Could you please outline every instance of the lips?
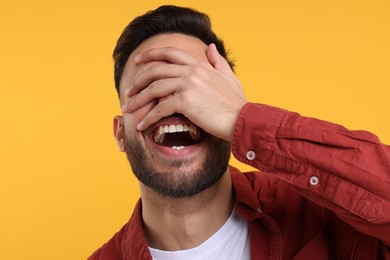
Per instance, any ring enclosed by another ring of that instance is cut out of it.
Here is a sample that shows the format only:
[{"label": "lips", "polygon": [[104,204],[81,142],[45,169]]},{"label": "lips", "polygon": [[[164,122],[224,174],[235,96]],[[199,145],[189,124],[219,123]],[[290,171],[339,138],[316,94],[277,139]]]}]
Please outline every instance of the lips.
[{"label": "lips", "polygon": [[165,122],[162,122],[153,130],[152,135],[154,143],[161,146],[169,147],[175,150],[181,150],[187,147],[198,143],[202,140],[203,136],[203,131],[198,127],[190,122],[182,123],[168,122],[169,120]]}]

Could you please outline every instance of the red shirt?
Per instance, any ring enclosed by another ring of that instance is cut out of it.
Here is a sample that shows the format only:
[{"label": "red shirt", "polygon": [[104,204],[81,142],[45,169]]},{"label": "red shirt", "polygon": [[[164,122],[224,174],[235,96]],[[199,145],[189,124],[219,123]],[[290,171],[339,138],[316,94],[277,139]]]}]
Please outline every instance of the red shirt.
[{"label": "red shirt", "polygon": [[[232,144],[233,155],[239,160],[260,170],[255,172],[241,173],[235,168],[230,168],[236,204],[237,213],[249,222],[251,253],[251,259],[390,259],[390,147],[380,143],[377,137],[365,131],[350,131],[341,126],[264,105],[249,103],[242,109],[235,128]],[[130,221],[109,241],[91,256],[88,260],[105,259],[151,259],[142,228],[141,203],[138,202]]]}]

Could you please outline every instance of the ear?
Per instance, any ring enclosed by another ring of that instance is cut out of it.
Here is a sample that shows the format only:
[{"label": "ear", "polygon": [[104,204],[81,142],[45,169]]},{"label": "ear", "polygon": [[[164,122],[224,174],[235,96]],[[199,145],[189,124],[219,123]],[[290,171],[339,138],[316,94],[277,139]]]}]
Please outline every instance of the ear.
[{"label": "ear", "polygon": [[124,144],[124,132],[123,121],[123,117],[121,116],[115,116],[113,122],[113,130],[114,134],[118,147],[121,152],[123,152],[125,151]]}]

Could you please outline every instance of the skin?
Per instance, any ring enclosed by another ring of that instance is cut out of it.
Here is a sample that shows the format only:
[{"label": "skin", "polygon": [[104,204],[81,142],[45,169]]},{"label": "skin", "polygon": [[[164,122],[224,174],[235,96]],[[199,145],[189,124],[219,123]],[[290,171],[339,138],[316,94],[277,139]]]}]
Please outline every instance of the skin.
[{"label": "skin", "polygon": [[[182,150],[176,153],[165,153],[158,150],[148,137],[158,124],[178,120],[169,116],[175,113],[183,114],[186,118],[212,136],[231,141],[236,121],[240,111],[246,102],[241,86],[225,59],[220,55],[213,44],[208,46],[195,37],[174,33],[176,34],[162,34],[154,36],[145,41],[130,55],[120,82],[121,102],[123,115],[114,118],[114,133],[120,150],[124,152],[124,135],[137,141],[147,150],[151,164],[163,172],[172,172],[180,176],[180,169],[176,169],[165,162],[173,159],[177,160],[184,156],[191,159],[184,166],[189,171],[198,169],[203,163],[208,148],[208,138],[204,139],[196,149]],[[230,215],[233,207],[233,198],[230,175],[227,170],[219,182],[195,196],[177,199],[162,196],[141,183],[142,215],[144,223],[144,230],[148,245],[163,250],[179,250],[192,248],[204,242],[224,224]]]}]

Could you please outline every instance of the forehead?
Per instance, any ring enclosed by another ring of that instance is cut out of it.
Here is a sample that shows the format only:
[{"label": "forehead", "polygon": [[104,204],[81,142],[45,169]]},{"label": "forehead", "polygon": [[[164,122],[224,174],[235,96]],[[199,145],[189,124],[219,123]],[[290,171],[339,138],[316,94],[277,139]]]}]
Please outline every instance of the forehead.
[{"label": "forehead", "polygon": [[200,59],[207,60],[206,52],[207,48],[207,45],[199,39],[193,36],[186,35],[177,33],[168,33],[166,34],[161,34],[153,36],[149,38],[140,44],[132,53],[129,57],[125,66],[120,82],[120,86],[121,92],[127,87],[142,65],[136,65],[134,61],[134,57],[138,54],[150,49],[157,48],[169,47],[173,47],[184,50],[188,52],[194,56]]}]

